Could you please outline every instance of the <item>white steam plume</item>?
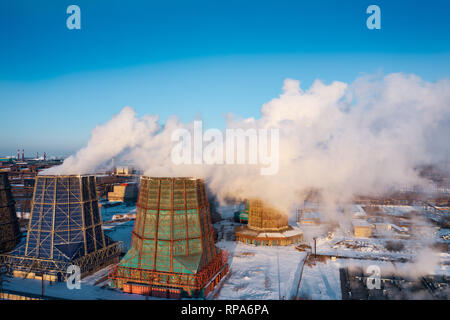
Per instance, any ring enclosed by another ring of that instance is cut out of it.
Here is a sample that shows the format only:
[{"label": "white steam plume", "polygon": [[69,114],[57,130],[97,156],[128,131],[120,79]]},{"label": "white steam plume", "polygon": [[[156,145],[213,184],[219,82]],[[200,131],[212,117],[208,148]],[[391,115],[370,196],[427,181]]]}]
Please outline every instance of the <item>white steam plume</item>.
[{"label": "white steam plume", "polygon": [[428,182],[420,178],[414,168],[420,164],[443,160],[450,146],[450,81],[426,82],[416,75],[391,74],[381,78],[368,76],[358,78],[352,83],[334,82],[327,85],[317,79],[307,91],[301,90],[299,81],[286,79],[280,96],[264,104],[259,118],[238,119],[228,118],[228,128],[280,128],[279,172],[271,176],[260,176],[260,166],[250,165],[173,165],[170,152],[175,144],[171,141],[172,131],[178,128],[192,129],[193,123],[183,124],[175,117],[170,118],[163,127],[158,124],[158,117],[148,116],[138,118],[132,108],[126,107],[109,122],[94,129],[88,145],[69,158],[60,166],[46,170],[43,174],[78,174],[91,173],[113,158],[130,161],[148,176],[193,176],[207,179],[211,189],[221,200],[228,196],[239,198],[259,197],[283,209],[289,209],[303,201],[301,193],[312,188],[321,190],[325,199],[331,203],[344,202],[356,194],[370,194],[382,192],[388,188],[415,184],[424,185]]}]

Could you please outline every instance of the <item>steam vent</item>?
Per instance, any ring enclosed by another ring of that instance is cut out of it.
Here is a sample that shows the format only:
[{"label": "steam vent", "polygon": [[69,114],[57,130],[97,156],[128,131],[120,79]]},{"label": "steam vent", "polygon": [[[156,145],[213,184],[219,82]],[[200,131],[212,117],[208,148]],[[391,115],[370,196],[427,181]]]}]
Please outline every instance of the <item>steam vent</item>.
[{"label": "steam vent", "polygon": [[172,298],[206,296],[220,281],[228,271],[228,253],[217,248],[214,243],[209,204],[203,180],[191,178],[154,178],[142,176],[137,206],[136,220],[132,234],[132,243],[131,248],[115,269],[110,273],[111,285],[117,288],[122,288],[124,292]]},{"label": "steam vent", "polygon": [[20,239],[20,231],[15,209],[15,203],[12,198],[11,189],[8,179],[8,174],[5,172],[0,172],[0,253],[8,252],[13,249],[19,243]]},{"label": "steam vent", "polygon": [[121,250],[120,243],[114,242],[103,233],[101,216],[99,212],[95,176],[87,176],[71,175],[69,176],[36,176],[35,186],[32,203],[32,208],[26,241],[20,245],[10,254],[8,263],[10,272],[17,277],[41,279],[53,281],[61,281],[67,278],[67,269],[71,264],[80,267],[81,276],[97,271],[109,264],[118,262]]},{"label": "steam vent", "polygon": [[247,226],[236,227],[235,232],[236,240],[249,244],[258,245],[288,245],[302,241],[302,232],[296,228],[292,227],[288,225],[288,218],[286,214],[270,207],[262,201],[257,199],[248,200],[249,211],[248,224]]}]

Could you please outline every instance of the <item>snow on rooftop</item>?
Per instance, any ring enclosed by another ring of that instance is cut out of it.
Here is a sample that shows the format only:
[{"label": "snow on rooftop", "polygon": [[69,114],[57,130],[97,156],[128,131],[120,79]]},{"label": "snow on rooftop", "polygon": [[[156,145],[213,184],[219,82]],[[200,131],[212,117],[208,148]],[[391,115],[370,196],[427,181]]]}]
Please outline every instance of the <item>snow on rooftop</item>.
[{"label": "snow on rooftop", "polygon": [[283,234],[285,233],[270,232],[272,233],[260,233],[258,236],[258,238],[282,238],[287,237]]},{"label": "snow on rooftop", "polygon": [[320,219],[321,217],[321,213],[318,211],[304,211],[301,218],[302,220],[309,219]]},{"label": "snow on rooftop", "polygon": [[406,232],[408,229],[404,227],[397,226],[397,225],[392,223],[391,226],[391,228],[395,230],[395,231],[402,232]]},{"label": "snow on rooftop", "polygon": [[298,294],[299,298],[318,300],[342,300],[339,269],[340,264],[328,262],[329,263],[318,263],[312,267],[305,266],[303,271],[302,278]]},{"label": "snow on rooftop", "polygon": [[361,205],[353,205],[353,215],[356,216],[366,216],[366,212],[365,211],[362,207]]},{"label": "snow on rooftop", "polygon": [[424,209],[421,207],[412,206],[406,205],[383,205],[379,206],[383,211],[385,214],[397,216],[403,216],[413,211],[421,211]]},{"label": "snow on rooftop", "polygon": [[290,230],[285,231],[283,234],[287,237],[293,236],[303,232],[297,227],[292,227],[292,229]]},{"label": "snow on rooftop", "polygon": [[353,220],[352,221],[352,225],[356,227],[372,227],[370,226],[372,225],[365,220],[359,219],[355,219]]}]

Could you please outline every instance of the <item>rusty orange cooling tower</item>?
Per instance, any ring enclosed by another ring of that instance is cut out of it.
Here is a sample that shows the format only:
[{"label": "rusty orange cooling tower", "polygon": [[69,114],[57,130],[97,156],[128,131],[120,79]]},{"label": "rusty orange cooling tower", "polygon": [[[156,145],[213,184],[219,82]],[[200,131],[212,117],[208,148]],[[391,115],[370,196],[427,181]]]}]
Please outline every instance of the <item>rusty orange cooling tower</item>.
[{"label": "rusty orange cooling tower", "polygon": [[222,251],[215,246],[208,201],[204,182],[200,179],[188,178],[155,178],[143,176],[141,182],[137,206],[136,220],[133,231],[131,248],[110,275],[113,287],[121,288],[126,292],[144,294],[162,297],[178,298],[183,294],[191,296],[206,296],[228,271],[227,258],[227,252]]},{"label": "rusty orange cooling tower", "polygon": [[260,200],[252,199],[254,200],[249,200],[249,213],[248,228],[259,231],[275,232],[280,231],[286,230],[289,228],[288,223],[288,219],[287,215],[280,211],[265,204]]},{"label": "rusty orange cooling tower", "polygon": [[249,244],[258,245],[289,245],[293,243],[296,243],[302,240],[302,232],[296,228],[288,225],[288,215],[270,206],[266,203],[258,199],[252,199],[248,201],[249,205],[249,210],[248,225],[235,228],[235,232],[236,240]]}]

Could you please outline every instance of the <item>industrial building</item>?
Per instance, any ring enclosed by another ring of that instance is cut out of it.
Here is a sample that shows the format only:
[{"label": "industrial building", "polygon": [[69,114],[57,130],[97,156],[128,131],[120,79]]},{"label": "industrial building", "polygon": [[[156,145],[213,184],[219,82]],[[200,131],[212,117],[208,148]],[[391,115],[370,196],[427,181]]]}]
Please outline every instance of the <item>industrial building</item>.
[{"label": "industrial building", "polygon": [[258,245],[288,245],[302,241],[302,232],[297,228],[288,225],[288,219],[287,215],[280,211],[267,205],[267,204],[258,199],[250,199],[249,203],[248,226],[235,227],[235,232],[236,240],[249,244]]},{"label": "industrial building", "polygon": [[19,243],[21,235],[15,209],[15,203],[12,197],[11,189],[8,178],[8,174],[4,172],[0,172],[0,253],[8,252],[13,249]]},{"label": "industrial building", "polygon": [[296,220],[298,225],[319,225],[322,220],[322,215],[323,209],[320,202],[316,201],[307,201],[305,200],[301,208],[296,209],[297,218]]},{"label": "industrial building", "polygon": [[352,221],[353,233],[355,237],[362,237],[367,238],[371,237],[372,233],[372,225],[365,220],[359,219],[355,219]]},{"label": "industrial building", "polygon": [[31,213],[26,240],[7,256],[8,271],[18,277],[58,281],[66,279],[68,266],[75,265],[80,268],[81,276],[89,274],[111,263],[118,262],[121,251],[120,243],[114,242],[102,232],[102,220],[98,206],[95,177],[91,176],[72,175],[68,176],[52,176],[38,175],[36,179],[33,196]]},{"label": "industrial building", "polygon": [[244,223],[248,223],[249,211],[249,204],[248,200],[245,200],[244,205],[244,209],[240,211],[236,211],[234,214],[234,220],[235,222]]},{"label": "industrial building", "polygon": [[115,169],[115,173],[116,175],[127,176],[135,175],[136,174],[136,170],[135,169],[131,167],[126,166],[124,167],[116,167]]},{"label": "industrial building", "polygon": [[0,159],[0,172],[7,172],[11,188],[11,192],[15,202],[15,207],[19,217],[19,223],[22,227],[21,215],[31,212],[31,202],[33,194],[35,176],[41,171],[56,165],[61,164],[62,160],[47,160],[45,151],[44,154],[44,158],[36,159],[25,158],[24,150],[22,150],[22,157],[20,157],[20,151],[18,149],[17,158],[11,157]]},{"label": "industrial building", "polygon": [[114,188],[112,192],[108,192],[108,200],[110,201],[114,201],[129,202],[136,201],[138,192],[138,188],[136,183],[120,183],[122,184],[114,185]]},{"label": "industrial building", "polygon": [[228,253],[217,248],[214,243],[209,204],[203,180],[192,178],[154,178],[143,176],[141,180],[137,208],[136,220],[132,234],[132,243],[130,249],[120,263],[110,274],[111,283],[112,287],[121,288],[125,292],[172,298],[179,298],[184,295],[193,296],[206,296],[220,281],[228,271]]}]

